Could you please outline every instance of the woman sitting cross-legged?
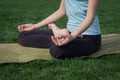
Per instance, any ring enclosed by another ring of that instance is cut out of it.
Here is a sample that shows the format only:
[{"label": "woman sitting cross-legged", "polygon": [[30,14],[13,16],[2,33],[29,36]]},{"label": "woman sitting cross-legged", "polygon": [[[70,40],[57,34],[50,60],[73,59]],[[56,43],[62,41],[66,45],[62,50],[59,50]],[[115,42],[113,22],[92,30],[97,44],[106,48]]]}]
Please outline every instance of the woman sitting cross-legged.
[{"label": "woman sitting cross-legged", "polygon": [[[24,46],[28,47],[45,48],[49,48],[51,56],[52,56],[59,59],[71,58],[84,56],[88,56],[96,52],[100,49],[101,43],[101,33],[99,25],[99,21],[97,11],[99,0],[61,0],[61,3],[59,9],[57,10],[52,14],[48,17],[43,20],[42,21],[35,24],[26,24],[20,25],[19,24],[18,29],[20,33],[18,37],[18,43]],[[68,16],[67,28],[63,29],[58,28],[54,23],[66,15]],[[49,29],[50,30],[39,30],[37,29],[46,25],[48,25]]]}]

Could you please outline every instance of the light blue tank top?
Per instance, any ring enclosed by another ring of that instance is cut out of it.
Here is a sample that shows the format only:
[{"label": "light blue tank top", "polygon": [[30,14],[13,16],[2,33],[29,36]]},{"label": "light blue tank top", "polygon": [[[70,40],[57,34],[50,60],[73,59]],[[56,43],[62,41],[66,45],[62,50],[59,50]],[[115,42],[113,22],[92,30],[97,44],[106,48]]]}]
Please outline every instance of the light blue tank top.
[{"label": "light blue tank top", "polygon": [[[75,31],[80,25],[82,23],[86,16],[88,5],[88,0],[65,0],[66,12],[67,17],[68,15],[67,29],[71,32]],[[81,34],[85,35],[97,35],[101,34],[100,27],[99,26],[99,22],[98,15],[96,14],[93,24],[91,25],[90,26],[86,31]]]}]

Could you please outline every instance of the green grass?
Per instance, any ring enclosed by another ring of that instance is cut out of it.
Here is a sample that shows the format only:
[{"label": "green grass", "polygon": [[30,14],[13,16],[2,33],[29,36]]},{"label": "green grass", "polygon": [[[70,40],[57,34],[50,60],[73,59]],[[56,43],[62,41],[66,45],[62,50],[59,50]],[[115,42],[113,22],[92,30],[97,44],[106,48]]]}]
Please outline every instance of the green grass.
[{"label": "green grass", "polygon": [[3,80],[119,80],[120,78],[120,65],[118,55],[119,57],[118,53],[117,55],[106,56],[98,58],[80,59],[75,59],[67,60],[67,59],[63,61],[57,60],[58,61],[54,60],[46,61],[40,60],[34,61],[24,64],[1,64],[0,67],[0,79]]},{"label": "green grass", "polygon": [[[46,61],[42,60],[38,60],[27,63],[21,64],[13,63],[15,64],[0,64],[0,80],[119,80],[120,78],[120,54],[115,54],[117,55],[108,55],[98,58],[76,59],[78,58],[67,60],[69,59],[63,60],[65,61],[57,60],[52,60]],[[60,0],[12,0],[0,0],[0,43],[12,43],[17,42],[17,37],[19,33],[17,30],[17,25],[27,23],[35,23],[40,21],[49,15],[56,10],[59,5]],[[120,11],[119,0],[101,0],[99,9],[98,11],[99,15],[102,34],[119,33],[120,33],[120,22],[119,24],[120,18],[120,14],[119,16]],[[66,24],[67,18],[63,18],[58,22],[56,23],[63,28],[64,28]],[[43,29],[47,29],[46,27]]]}]

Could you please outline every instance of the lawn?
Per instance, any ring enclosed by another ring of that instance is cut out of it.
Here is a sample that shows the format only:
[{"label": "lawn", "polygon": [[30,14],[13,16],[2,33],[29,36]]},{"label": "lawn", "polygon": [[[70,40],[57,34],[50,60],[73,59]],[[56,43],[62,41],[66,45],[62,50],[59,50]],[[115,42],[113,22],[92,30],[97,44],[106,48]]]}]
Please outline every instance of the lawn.
[{"label": "lawn", "polygon": [[[5,64],[0,64],[0,80],[120,80],[120,54],[115,54],[117,55],[108,55],[97,58],[90,58],[84,59],[80,58],[61,60],[36,60],[28,63],[24,63],[18,64],[19,63]],[[0,0],[0,43],[16,43],[17,41],[17,37],[19,33],[17,30],[17,25],[27,23],[35,23],[40,21],[49,15],[57,9],[59,5],[60,0],[12,0]],[[119,4],[120,2],[119,0],[100,0],[100,5],[98,11],[99,15],[102,34],[118,33],[120,34],[120,8]],[[66,17],[55,23],[63,28],[64,28],[66,24],[67,19]],[[47,27],[43,28],[41,29],[47,29]]]}]

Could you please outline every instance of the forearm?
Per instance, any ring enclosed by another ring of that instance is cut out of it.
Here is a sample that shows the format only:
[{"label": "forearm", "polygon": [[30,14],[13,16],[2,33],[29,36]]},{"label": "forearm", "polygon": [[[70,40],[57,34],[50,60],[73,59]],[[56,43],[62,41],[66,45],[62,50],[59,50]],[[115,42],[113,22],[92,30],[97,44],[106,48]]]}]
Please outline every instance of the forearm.
[{"label": "forearm", "polygon": [[79,29],[77,29],[73,32],[70,34],[73,35],[75,37],[77,37],[82,34],[85,30],[87,30],[92,23],[93,23],[94,17],[86,17],[84,21],[82,23],[78,28]]},{"label": "forearm", "polygon": [[60,9],[59,9],[51,15],[46,18],[40,22],[35,24],[34,27],[37,28],[47,25],[51,23],[53,23],[60,19],[61,18],[65,16],[65,11],[64,11]]},{"label": "forearm", "polygon": [[98,6],[99,2],[99,0],[89,0],[88,5],[87,15],[85,19],[82,23],[78,28],[77,30],[76,30],[72,33],[71,34],[76,37],[81,34],[87,29],[88,29],[93,22],[95,17]]}]

